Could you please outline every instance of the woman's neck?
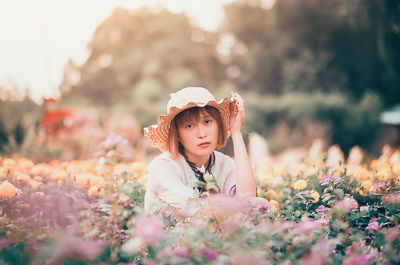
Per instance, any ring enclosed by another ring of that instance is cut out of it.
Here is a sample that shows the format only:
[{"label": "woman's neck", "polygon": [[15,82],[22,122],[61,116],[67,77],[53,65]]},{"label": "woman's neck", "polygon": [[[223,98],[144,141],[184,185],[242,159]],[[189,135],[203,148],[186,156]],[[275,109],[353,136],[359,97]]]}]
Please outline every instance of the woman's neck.
[{"label": "woman's neck", "polygon": [[200,168],[204,166],[204,169],[208,165],[210,157],[210,154],[206,156],[195,156],[191,154],[186,154],[186,159],[193,163],[194,163],[197,168]]}]

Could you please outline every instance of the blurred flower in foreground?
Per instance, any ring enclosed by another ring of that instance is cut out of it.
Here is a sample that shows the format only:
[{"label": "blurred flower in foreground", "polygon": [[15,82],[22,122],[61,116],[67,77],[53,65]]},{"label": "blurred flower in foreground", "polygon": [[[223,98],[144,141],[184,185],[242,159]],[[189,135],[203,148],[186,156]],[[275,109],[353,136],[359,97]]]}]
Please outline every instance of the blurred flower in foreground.
[{"label": "blurred flower in foreground", "polygon": [[81,239],[67,233],[62,239],[59,245],[57,251],[53,255],[51,259],[48,264],[50,265],[63,264],[63,261],[69,258],[79,260],[88,260],[96,258],[97,256],[101,254],[105,246],[104,242],[100,240],[93,241]]},{"label": "blurred flower in foreground", "polygon": [[185,248],[181,246],[178,246],[173,249],[175,255],[181,258],[187,258],[188,256],[188,250]]},{"label": "blurred flower in foreground", "polygon": [[400,228],[397,226],[398,227],[384,228],[383,231],[385,234],[386,239],[390,242],[391,242],[395,240],[400,238]]},{"label": "blurred flower in foreground", "polygon": [[165,233],[163,229],[163,223],[162,219],[158,216],[140,216],[136,219],[135,226],[135,236],[139,237],[140,238],[148,245],[153,245],[159,241]]},{"label": "blurred flower in foreground", "polygon": [[254,250],[249,250],[245,251],[239,250],[240,251],[235,251],[231,256],[231,264],[234,265],[240,265],[244,264],[259,265],[264,264],[265,259],[265,255],[263,252]]},{"label": "blurred flower in foreground", "polygon": [[390,202],[394,204],[400,204],[400,192],[397,193],[389,194],[385,196],[384,195],[383,201],[388,202]]},{"label": "blurred flower in foreground", "polygon": [[370,255],[357,254],[353,254],[355,255],[350,256],[344,260],[343,265],[361,265],[368,264],[369,259],[371,259]]},{"label": "blurred flower in foreground", "polygon": [[0,198],[5,199],[10,199],[17,195],[21,194],[21,190],[17,188],[12,184],[6,180],[0,186]]},{"label": "blurred flower in foreground", "polygon": [[205,257],[206,258],[208,259],[206,260],[212,261],[216,260],[218,256],[218,252],[214,250],[210,249],[211,250],[205,250],[201,252],[201,255]]},{"label": "blurred flower in foreground", "polygon": [[300,222],[297,227],[297,230],[302,233],[307,233],[321,229],[323,225],[329,224],[329,221],[324,219],[313,220],[311,219],[305,219]]},{"label": "blurred flower in foreground", "polygon": [[348,212],[352,210],[357,208],[358,206],[358,204],[356,200],[352,198],[346,197],[342,200],[337,202],[335,206],[335,208],[343,210],[346,212]]},{"label": "blurred flower in foreground", "polygon": [[323,259],[320,254],[316,253],[308,253],[310,254],[306,254],[302,259],[300,263],[302,265],[307,265],[311,264],[316,265],[322,265],[327,263]]}]

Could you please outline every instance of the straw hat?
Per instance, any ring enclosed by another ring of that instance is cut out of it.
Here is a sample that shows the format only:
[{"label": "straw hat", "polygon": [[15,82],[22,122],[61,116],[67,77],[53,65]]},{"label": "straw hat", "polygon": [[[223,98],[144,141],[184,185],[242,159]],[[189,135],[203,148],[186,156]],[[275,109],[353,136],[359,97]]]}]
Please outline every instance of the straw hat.
[{"label": "straw hat", "polygon": [[158,116],[158,124],[144,128],[144,134],[149,140],[152,145],[159,148],[162,152],[168,150],[168,136],[170,129],[170,123],[176,115],[185,110],[192,107],[199,107],[212,106],[219,110],[225,128],[229,136],[230,109],[230,105],[235,115],[238,110],[237,106],[232,99],[224,98],[217,102],[212,94],[206,89],[202,87],[187,87],[180,90],[175,93],[171,93],[167,106],[167,114]]}]

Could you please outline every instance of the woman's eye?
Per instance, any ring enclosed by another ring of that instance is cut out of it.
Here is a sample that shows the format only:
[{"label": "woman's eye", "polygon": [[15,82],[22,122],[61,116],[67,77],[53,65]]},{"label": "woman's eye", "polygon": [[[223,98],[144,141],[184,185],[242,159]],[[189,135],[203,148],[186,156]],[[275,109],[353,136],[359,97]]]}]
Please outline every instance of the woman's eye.
[{"label": "woman's eye", "polygon": [[193,125],[192,124],[188,124],[187,123],[186,128],[190,128],[188,129],[193,128]]},{"label": "woman's eye", "polygon": [[205,124],[209,124],[213,121],[211,120],[207,120],[206,119]]}]

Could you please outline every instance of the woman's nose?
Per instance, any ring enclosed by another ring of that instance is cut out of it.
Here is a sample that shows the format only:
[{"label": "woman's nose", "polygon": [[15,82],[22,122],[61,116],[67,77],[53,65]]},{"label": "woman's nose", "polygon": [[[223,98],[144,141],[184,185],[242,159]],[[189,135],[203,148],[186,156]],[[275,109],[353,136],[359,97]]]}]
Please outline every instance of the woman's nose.
[{"label": "woman's nose", "polygon": [[206,128],[205,130],[204,126],[200,125],[196,128],[198,128],[197,132],[197,136],[200,138],[204,138],[206,135]]}]

